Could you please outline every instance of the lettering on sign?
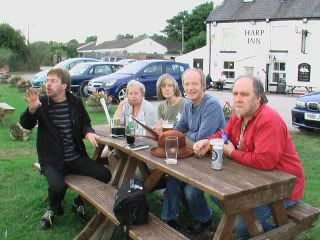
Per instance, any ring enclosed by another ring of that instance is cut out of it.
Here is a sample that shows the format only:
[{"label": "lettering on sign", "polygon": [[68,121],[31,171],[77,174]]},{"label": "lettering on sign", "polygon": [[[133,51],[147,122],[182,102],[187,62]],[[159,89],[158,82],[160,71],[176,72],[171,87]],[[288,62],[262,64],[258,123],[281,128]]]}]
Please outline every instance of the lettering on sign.
[{"label": "lettering on sign", "polygon": [[247,44],[252,45],[254,45],[261,44],[263,35],[264,34],[264,30],[245,30],[244,34],[247,38]]},{"label": "lettering on sign", "polygon": [[311,68],[310,64],[306,63],[302,63],[298,65],[298,81],[306,82],[310,82],[310,78]]}]

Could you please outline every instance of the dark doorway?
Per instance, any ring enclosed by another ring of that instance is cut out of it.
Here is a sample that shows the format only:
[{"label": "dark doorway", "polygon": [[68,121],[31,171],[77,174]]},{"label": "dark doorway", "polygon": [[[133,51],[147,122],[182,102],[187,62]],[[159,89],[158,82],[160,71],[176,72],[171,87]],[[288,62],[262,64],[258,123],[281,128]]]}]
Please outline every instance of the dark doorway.
[{"label": "dark doorway", "polygon": [[193,59],[193,66],[194,68],[198,68],[202,70],[203,70],[203,59]]}]

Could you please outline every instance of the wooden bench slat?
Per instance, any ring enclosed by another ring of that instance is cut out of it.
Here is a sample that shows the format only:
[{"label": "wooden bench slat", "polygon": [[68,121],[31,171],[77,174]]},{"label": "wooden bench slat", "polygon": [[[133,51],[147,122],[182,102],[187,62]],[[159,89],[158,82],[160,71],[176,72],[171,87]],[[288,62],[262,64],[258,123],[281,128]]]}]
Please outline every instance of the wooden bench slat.
[{"label": "wooden bench slat", "polygon": [[[113,186],[104,183],[91,177],[86,176],[74,175],[68,175],[65,177],[65,181],[70,188],[74,190],[90,203],[111,221],[118,226],[119,222],[114,215],[113,210],[113,206],[115,197],[117,190]],[[149,223],[144,225],[135,225],[130,228],[129,234],[132,239],[144,239],[148,240],[161,239],[188,239],[187,237],[172,228],[150,213],[149,216]],[[40,167],[39,163],[34,163],[33,166],[40,171]]]},{"label": "wooden bench slat", "polygon": [[319,217],[320,211],[319,209],[311,206],[307,204],[300,202],[299,202],[293,206],[287,208],[287,213],[289,217],[290,218],[299,223],[301,223],[305,221],[310,219],[314,219],[314,221]]}]

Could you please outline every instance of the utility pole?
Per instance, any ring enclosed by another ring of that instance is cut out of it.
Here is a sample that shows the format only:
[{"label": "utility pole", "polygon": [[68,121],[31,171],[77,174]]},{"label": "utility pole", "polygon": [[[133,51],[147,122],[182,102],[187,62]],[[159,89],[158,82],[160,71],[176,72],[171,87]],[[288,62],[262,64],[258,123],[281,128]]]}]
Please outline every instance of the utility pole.
[{"label": "utility pole", "polygon": [[29,23],[27,26],[27,44],[29,47]]},{"label": "utility pole", "polygon": [[182,49],[181,50],[183,54],[184,50],[184,22],[182,19],[181,23],[182,27],[182,37],[181,35],[182,39]]}]

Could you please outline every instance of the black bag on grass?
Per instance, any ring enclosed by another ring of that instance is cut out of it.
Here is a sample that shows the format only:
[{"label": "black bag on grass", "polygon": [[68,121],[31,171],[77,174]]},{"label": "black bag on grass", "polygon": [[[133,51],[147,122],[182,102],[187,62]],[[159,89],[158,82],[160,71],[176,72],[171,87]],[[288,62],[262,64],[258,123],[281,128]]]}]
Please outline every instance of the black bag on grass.
[{"label": "black bag on grass", "polygon": [[133,225],[147,224],[149,220],[149,206],[147,201],[146,194],[144,191],[142,184],[138,184],[135,180],[130,180],[130,184],[125,184],[121,186],[115,198],[115,202],[113,207],[113,211],[117,219],[120,223],[120,227],[123,232],[123,228],[125,225],[127,236],[130,228]]}]

